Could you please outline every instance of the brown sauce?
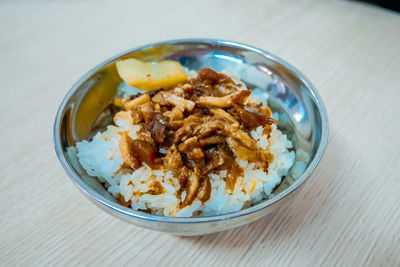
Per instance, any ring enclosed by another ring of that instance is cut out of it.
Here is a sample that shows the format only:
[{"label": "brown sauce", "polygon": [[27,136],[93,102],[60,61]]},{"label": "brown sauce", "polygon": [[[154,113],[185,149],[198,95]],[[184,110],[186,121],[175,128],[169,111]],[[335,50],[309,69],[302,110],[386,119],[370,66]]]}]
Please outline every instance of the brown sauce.
[{"label": "brown sauce", "polygon": [[243,176],[243,171],[241,167],[235,162],[234,162],[231,167],[227,169],[227,172],[225,180],[226,184],[226,188],[233,192],[236,184],[239,177]]},{"label": "brown sauce", "polygon": [[150,185],[149,187],[151,188],[147,193],[147,194],[156,195],[164,194],[166,191],[159,181],[153,181]]}]

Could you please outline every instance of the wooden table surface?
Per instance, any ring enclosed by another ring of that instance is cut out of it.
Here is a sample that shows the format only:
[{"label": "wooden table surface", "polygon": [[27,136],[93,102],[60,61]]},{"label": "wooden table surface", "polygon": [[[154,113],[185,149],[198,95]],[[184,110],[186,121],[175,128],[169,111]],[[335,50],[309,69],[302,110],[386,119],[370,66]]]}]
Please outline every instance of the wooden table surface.
[{"label": "wooden table surface", "polygon": [[[400,260],[400,118],[400,14],[355,1],[255,1],[251,2],[226,0],[212,2],[202,1],[88,1],[0,1],[0,77],[2,95],[0,99],[1,150],[0,181],[0,266],[25,265],[134,265],[139,266],[178,265],[220,266],[240,265],[257,266],[364,265],[400,266]],[[211,235],[195,237],[178,237],[139,228],[123,222],[99,210],[80,193],[61,168],[53,149],[52,128],[56,111],[67,90],[88,70],[106,58],[133,47],[161,40],[192,37],[221,38],[250,44],[278,55],[300,69],[314,84],[325,102],[330,120],[330,134],[328,148],[319,166],[292,203],[287,204],[273,215],[236,229]]]}]

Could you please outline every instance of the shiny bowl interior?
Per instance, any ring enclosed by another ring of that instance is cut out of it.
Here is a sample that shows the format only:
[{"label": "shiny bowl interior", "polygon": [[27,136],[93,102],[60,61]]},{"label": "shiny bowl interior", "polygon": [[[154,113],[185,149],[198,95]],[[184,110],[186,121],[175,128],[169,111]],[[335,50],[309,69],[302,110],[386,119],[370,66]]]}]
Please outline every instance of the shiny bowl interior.
[{"label": "shiny bowl interior", "polygon": [[[54,140],[56,153],[67,174],[83,193],[99,207],[111,214],[123,220],[145,228],[167,232],[179,235],[197,235],[226,230],[255,220],[271,212],[282,204],[284,199],[308,178],[319,162],[327,145],[328,129],[327,115],[321,99],[311,83],[296,69],[281,59],[269,53],[253,47],[229,41],[190,39],[163,42],[149,45],[130,50],[108,59],[85,74],[66,95],[59,108],[54,125]],[[281,128],[293,142],[296,154],[302,155],[302,160],[306,161],[306,168],[300,176],[292,171],[275,190],[273,197],[253,206],[236,212],[215,216],[182,218],[152,215],[147,213],[126,208],[113,198],[96,178],[88,176],[71,153],[66,149],[79,141],[92,136],[111,120],[109,108],[118,86],[123,82],[117,73],[115,64],[116,60],[131,57],[147,61],[158,61],[166,59],[178,61],[187,68],[197,70],[206,66],[219,71],[230,69],[238,73],[250,89],[257,87],[267,91],[270,95],[269,104],[274,112],[279,112],[286,122]]]}]

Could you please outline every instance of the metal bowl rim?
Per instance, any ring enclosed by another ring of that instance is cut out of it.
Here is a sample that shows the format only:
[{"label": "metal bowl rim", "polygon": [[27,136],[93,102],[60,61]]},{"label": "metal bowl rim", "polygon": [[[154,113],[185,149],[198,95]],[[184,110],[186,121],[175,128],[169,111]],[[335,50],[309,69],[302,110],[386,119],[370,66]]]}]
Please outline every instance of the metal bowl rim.
[{"label": "metal bowl rim", "polygon": [[[325,151],[327,145],[329,132],[327,112],[320,96],[310,81],[299,71],[294,67],[282,59],[268,52],[255,47],[237,42],[225,40],[207,39],[177,39],[154,43],[138,47],[127,50],[105,60],[90,70],[77,81],[68,92],[62,101],[58,109],[55,119],[53,134],[55,150],[58,158],[67,174],[78,188],[91,200],[126,216],[132,217],[148,221],[152,221],[166,223],[201,223],[221,221],[227,220],[248,215],[255,213],[272,205],[291,193],[301,186],[309,177],[320,161]],[[176,217],[156,215],[146,213],[128,208],[114,202],[101,195],[85,183],[73,169],[66,160],[62,147],[60,137],[60,129],[61,117],[68,101],[77,89],[90,77],[98,71],[102,67],[118,58],[129,54],[135,52],[162,45],[171,44],[179,44],[181,43],[201,43],[228,46],[239,48],[252,51],[262,55],[270,60],[277,62],[287,68],[304,83],[311,94],[316,104],[321,120],[321,139],[314,157],[302,175],[292,184],[286,189],[271,199],[259,203],[251,207],[230,213],[212,216],[186,217]]]}]

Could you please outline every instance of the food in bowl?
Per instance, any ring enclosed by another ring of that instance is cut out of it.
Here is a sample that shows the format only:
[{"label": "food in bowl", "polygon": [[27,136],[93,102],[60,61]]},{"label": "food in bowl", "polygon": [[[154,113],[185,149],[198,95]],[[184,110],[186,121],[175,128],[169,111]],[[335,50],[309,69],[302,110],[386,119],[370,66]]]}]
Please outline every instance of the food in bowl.
[{"label": "food in bowl", "polygon": [[125,83],[119,89],[113,103],[116,108],[113,125],[109,125],[105,131],[99,132],[90,140],[84,140],[69,149],[69,153],[75,153],[80,163],[87,173],[102,182],[110,193],[125,206],[159,215],[184,217],[217,215],[237,211],[270,197],[294,163],[295,156],[291,141],[277,128],[278,118],[267,105],[267,93],[259,89],[247,90],[246,85],[240,81],[240,77],[217,72],[209,68],[202,68],[197,72],[184,69],[178,62],[166,61],[155,63],[144,62],[134,59],[125,59],[116,63],[118,72]]}]

